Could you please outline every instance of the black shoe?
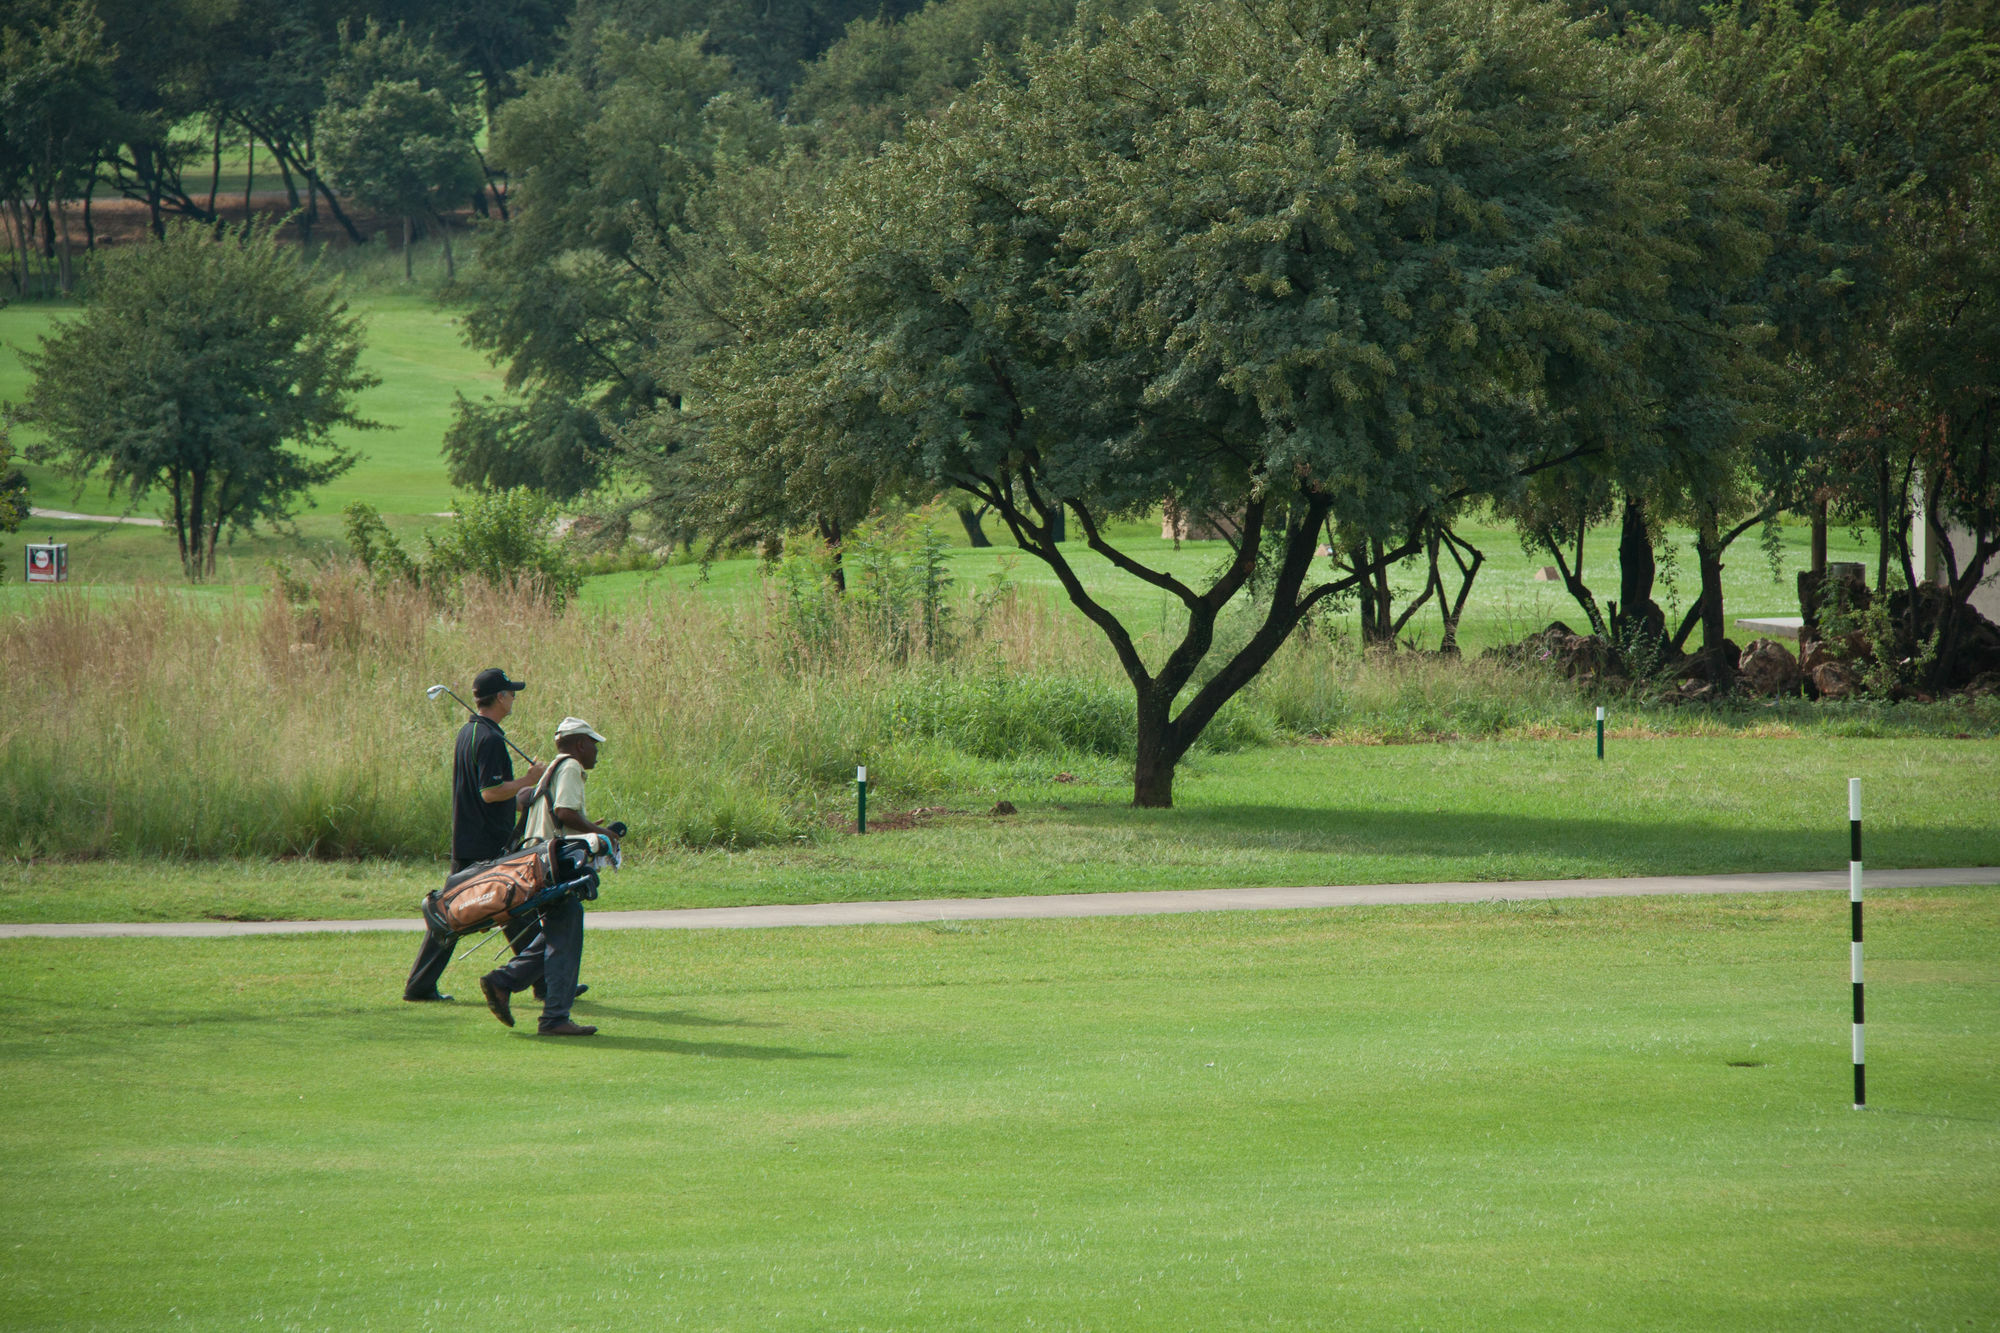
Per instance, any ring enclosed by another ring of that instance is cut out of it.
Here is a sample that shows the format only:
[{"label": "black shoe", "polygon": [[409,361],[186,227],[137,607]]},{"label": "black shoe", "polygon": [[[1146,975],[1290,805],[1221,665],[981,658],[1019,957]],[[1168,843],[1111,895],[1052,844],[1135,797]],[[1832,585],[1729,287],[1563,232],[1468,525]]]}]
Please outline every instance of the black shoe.
[{"label": "black shoe", "polygon": [[503,1024],[511,1028],[515,1026],[515,1021],[511,1011],[510,994],[497,983],[492,976],[481,977],[480,988],[488,1007]]},{"label": "black shoe", "polygon": [[539,1027],[538,1035],[569,1036],[591,1036],[596,1034],[597,1027],[577,1024],[570,1019],[566,1018],[554,1024],[545,1024]]},{"label": "black shoe", "polygon": [[578,984],[574,991],[574,996],[580,997],[587,992],[590,988],[588,984]]},{"label": "black shoe", "polygon": [[438,1002],[453,1002],[453,996],[434,991],[426,995],[406,995],[402,998],[407,1002],[419,1003]]}]

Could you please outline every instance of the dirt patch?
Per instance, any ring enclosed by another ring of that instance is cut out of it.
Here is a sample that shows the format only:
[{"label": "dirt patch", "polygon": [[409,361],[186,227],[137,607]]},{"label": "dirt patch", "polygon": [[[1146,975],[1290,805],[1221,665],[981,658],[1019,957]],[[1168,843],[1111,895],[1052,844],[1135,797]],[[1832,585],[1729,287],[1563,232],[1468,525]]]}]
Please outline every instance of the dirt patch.
[{"label": "dirt patch", "polygon": [[[935,807],[921,807],[899,812],[869,813],[867,833],[904,831],[922,827],[938,816],[969,814],[966,810],[939,806]],[[854,820],[835,815],[827,818],[827,826],[849,834],[857,832],[857,826]]]}]

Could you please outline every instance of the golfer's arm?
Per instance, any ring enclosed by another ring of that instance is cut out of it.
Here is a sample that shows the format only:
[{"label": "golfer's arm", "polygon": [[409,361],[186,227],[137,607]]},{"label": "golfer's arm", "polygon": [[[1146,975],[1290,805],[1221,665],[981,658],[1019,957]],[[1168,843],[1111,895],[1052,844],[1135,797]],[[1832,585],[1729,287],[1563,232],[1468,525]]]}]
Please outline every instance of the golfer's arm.
[{"label": "golfer's arm", "polygon": [[587,833],[595,833],[615,838],[610,829],[592,821],[581,811],[567,807],[555,807],[554,813],[558,821],[563,825],[578,832]]},{"label": "golfer's arm", "polygon": [[537,779],[524,777],[483,789],[480,794],[483,801],[487,803],[497,803],[513,799],[519,792],[533,786]]}]

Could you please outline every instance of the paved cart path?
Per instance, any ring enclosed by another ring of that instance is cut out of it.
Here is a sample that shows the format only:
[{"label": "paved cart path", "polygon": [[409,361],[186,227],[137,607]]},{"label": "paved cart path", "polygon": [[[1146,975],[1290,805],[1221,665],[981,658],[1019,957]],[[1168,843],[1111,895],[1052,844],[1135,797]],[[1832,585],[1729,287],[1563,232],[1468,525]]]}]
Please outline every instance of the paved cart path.
[{"label": "paved cart path", "polygon": [[[1154,891],[633,911],[590,911],[589,929],[719,929],[914,923],[947,920],[1063,918],[1377,905],[1538,900],[1595,897],[1783,892],[1846,892],[1848,872],[1843,871],[1685,876]],[[0,924],[0,938],[213,937],[334,932],[419,931],[423,925],[418,918],[393,919],[39,924]],[[1881,889],[2000,884],[2000,866],[1944,869],[1867,871],[1866,886]],[[607,876],[607,887],[615,894],[616,880]]]}]

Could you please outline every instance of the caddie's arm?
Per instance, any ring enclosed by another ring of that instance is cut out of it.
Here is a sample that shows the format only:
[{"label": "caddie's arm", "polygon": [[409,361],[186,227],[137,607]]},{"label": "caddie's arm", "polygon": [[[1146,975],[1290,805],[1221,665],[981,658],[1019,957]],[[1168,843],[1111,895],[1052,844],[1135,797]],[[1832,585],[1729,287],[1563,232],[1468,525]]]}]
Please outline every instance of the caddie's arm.
[{"label": "caddie's arm", "polygon": [[490,786],[481,790],[481,797],[487,804],[513,800],[518,793],[535,785],[546,771],[548,765],[537,762],[532,764],[525,774],[511,781]]},{"label": "caddie's arm", "polygon": [[559,806],[554,808],[556,819],[564,826],[578,833],[594,833],[602,835],[611,841],[615,847],[619,841],[617,835],[608,827],[592,821],[580,810]]}]

